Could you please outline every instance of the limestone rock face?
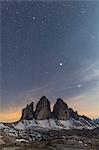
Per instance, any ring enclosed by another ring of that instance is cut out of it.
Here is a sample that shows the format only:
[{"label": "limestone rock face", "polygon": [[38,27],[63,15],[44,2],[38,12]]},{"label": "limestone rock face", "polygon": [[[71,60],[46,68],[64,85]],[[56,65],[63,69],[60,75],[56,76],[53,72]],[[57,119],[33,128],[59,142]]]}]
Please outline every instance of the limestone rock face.
[{"label": "limestone rock face", "polygon": [[27,107],[22,110],[22,115],[21,119],[32,120],[34,117],[34,110],[33,112],[34,107],[33,102],[29,105],[27,105]]},{"label": "limestone rock face", "polygon": [[84,115],[81,115],[83,116],[79,116],[90,122],[91,121],[92,121],[90,118]]},{"label": "limestone rock face", "polygon": [[78,114],[76,110],[75,112],[72,108],[68,108],[68,105],[60,98],[59,97],[54,105],[53,110],[51,113],[50,102],[44,95],[39,101],[36,106],[35,112],[34,110],[34,106],[33,102],[29,105],[25,106],[27,107],[22,110],[22,116],[20,120],[17,122],[25,120],[31,120],[36,119],[34,120],[36,123],[40,122],[37,120],[46,120],[50,122],[51,121],[46,119],[51,119],[52,117],[52,121],[54,120],[55,122],[59,124],[59,121],[57,120],[69,120],[69,119],[73,121],[78,123],[79,122],[74,120],[80,120],[78,121],[82,123],[80,124],[88,125],[89,127],[88,123],[92,125],[90,126],[95,126],[94,120],[93,122],[90,118],[86,117],[88,116],[81,115],[83,116],[79,115]]},{"label": "limestone rock face", "polygon": [[69,108],[69,111],[70,117],[75,119],[76,120],[80,119],[79,118],[79,116],[76,110],[74,113],[74,110],[71,108]]},{"label": "limestone rock face", "polygon": [[57,101],[54,106],[53,111],[53,116],[55,119],[62,120],[68,120],[70,118],[68,106],[63,100],[59,98],[58,100],[57,98]]},{"label": "limestone rock face", "polygon": [[37,103],[35,113],[35,119],[39,120],[43,120],[51,118],[51,114],[50,103],[48,99],[44,96],[42,97],[41,97],[40,101]]}]

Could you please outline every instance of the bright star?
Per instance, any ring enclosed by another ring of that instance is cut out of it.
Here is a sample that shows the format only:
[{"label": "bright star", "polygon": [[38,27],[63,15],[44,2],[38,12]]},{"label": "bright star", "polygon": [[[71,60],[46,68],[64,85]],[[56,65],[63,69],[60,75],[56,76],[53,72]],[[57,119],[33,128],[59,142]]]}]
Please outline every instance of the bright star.
[{"label": "bright star", "polygon": [[58,64],[61,66],[63,66],[63,63],[61,62]]},{"label": "bright star", "polygon": [[77,88],[79,88],[83,87],[83,85],[79,84],[78,83]]},{"label": "bright star", "polygon": [[37,17],[33,16],[33,20]]}]

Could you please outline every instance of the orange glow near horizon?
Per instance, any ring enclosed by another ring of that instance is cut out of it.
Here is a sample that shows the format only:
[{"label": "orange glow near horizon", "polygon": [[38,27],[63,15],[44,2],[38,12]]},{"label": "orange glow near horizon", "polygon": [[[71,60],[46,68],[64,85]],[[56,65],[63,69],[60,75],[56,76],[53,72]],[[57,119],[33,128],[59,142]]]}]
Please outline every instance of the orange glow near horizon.
[{"label": "orange glow near horizon", "polygon": [[[21,112],[14,112],[12,113],[6,113],[8,114],[4,113],[5,114],[1,113],[0,114],[0,122],[11,122],[18,121],[19,120],[21,116]],[[89,112],[80,112],[80,115],[85,115],[93,119],[94,118],[95,118],[99,117],[97,113],[92,114]],[[79,113],[79,112],[78,111],[78,113]]]},{"label": "orange glow near horizon", "polygon": [[[19,120],[21,116],[21,111],[14,111],[16,112],[4,113],[0,113],[0,122],[7,122],[5,123],[10,122],[14,122]],[[86,111],[82,110],[79,108],[78,110],[78,114],[81,115],[85,115],[93,119],[94,118],[95,118],[99,117],[99,114],[97,112],[91,113],[90,111]],[[75,106],[74,109],[76,112]]]},{"label": "orange glow near horizon", "polygon": [[[68,107],[73,109],[73,110],[78,112],[79,115],[85,115],[90,118],[92,119],[94,118],[98,118],[99,116],[99,97],[98,93],[93,94],[93,92],[91,95],[85,94],[87,95],[81,95],[70,98],[72,99],[65,100],[67,99],[63,100],[68,104]],[[27,103],[24,104],[20,106],[15,106],[5,109],[7,111],[3,112],[0,112],[0,122],[11,122],[18,121],[20,119],[22,112],[22,108],[23,108],[27,107],[24,105]],[[55,101],[54,101],[52,102],[51,103],[51,112],[53,109],[53,107],[55,103]],[[38,102],[36,101],[33,103],[35,104]],[[87,99],[87,101],[84,100]],[[31,103],[30,101],[29,103]]]},{"label": "orange glow near horizon", "polygon": [[13,112],[11,113],[0,113],[0,122],[14,122],[19,120],[21,116],[21,112]]}]

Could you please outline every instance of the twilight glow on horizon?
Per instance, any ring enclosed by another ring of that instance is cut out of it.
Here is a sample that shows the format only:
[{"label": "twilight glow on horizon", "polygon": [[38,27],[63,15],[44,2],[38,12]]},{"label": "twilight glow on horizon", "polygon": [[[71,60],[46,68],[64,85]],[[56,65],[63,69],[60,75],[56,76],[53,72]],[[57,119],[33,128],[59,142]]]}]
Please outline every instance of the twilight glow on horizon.
[{"label": "twilight glow on horizon", "polygon": [[0,96],[0,121],[7,122],[18,120],[20,117],[22,108],[26,106],[29,103],[33,101],[35,105],[39,100],[41,96],[45,95],[50,101],[52,107],[59,96],[71,107],[80,114],[86,115],[92,118],[99,117],[99,2],[97,1],[0,1],[1,9],[1,40],[0,45],[1,45],[0,80],[1,85]]}]

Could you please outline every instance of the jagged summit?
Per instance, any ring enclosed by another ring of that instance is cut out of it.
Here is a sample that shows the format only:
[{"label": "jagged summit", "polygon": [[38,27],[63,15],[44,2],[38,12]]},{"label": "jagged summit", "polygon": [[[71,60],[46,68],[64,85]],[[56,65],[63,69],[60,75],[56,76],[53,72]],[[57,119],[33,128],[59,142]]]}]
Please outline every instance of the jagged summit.
[{"label": "jagged summit", "polygon": [[[21,123],[25,121],[25,123],[23,124],[21,124],[21,127],[24,128],[24,124],[26,127],[27,125],[26,121],[32,121],[32,124],[36,126],[38,125],[44,127],[49,127],[53,128],[54,127],[56,128],[60,126],[68,128],[72,128],[77,127],[77,128],[81,127],[91,127],[95,126],[95,123],[89,118],[83,115],[84,116],[79,115],[76,110],[75,112],[72,108],[69,108],[67,104],[60,98],[59,97],[53,107],[53,111],[51,113],[50,102],[45,96],[42,96],[38,102],[34,111],[34,106],[33,102],[29,105],[25,106],[27,107],[22,110],[22,116],[19,122],[21,122]],[[19,127],[20,128],[20,124]]]},{"label": "jagged summit", "polygon": [[26,143],[26,139],[29,142],[37,140],[43,140],[53,138],[57,139],[56,138],[56,135],[58,139],[60,137],[62,138],[65,136],[67,139],[67,134],[65,133],[69,132],[69,136],[71,135],[75,135],[75,130],[77,130],[77,135],[83,129],[91,130],[96,128],[99,127],[98,124],[97,124],[89,118],[83,115],[84,116],[81,116],[75,111],[71,108],[69,108],[67,104],[60,98],[59,97],[53,107],[53,111],[51,112],[50,106],[50,102],[44,95],[38,102],[36,106],[36,108],[34,111],[34,106],[33,102],[25,107],[22,111],[22,116],[20,120],[16,122],[12,123],[4,124],[0,123],[0,130],[4,132],[4,134],[14,137],[14,141],[16,138],[16,141],[22,138],[21,140]]},{"label": "jagged summit", "polygon": [[35,119],[40,120],[48,119],[52,116],[51,115],[50,103],[49,100],[44,96],[42,96],[38,103],[37,102],[35,113]]},{"label": "jagged summit", "polygon": [[62,100],[62,102],[64,101],[60,98],[56,98],[58,99],[56,100],[61,102]]},{"label": "jagged summit", "polygon": [[34,106],[33,101],[30,105],[26,105],[28,106],[22,110],[22,115],[21,120],[24,119],[28,120],[32,120],[34,117]]},{"label": "jagged summit", "polygon": [[76,110],[74,113],[74,110],[71,108],[69,108],[69,112],[70,116],[76,120],[80,119],[79,118],[79,116]]},{"label": "jagged summit", "polygon": [[62,120],[68,120],[70,117],[69,113],[68,106],[61,98],[58,98],[56,103],[55,104],[53,108],[53,116],[55,119]]},{"label": "jagged summit", "polygon": [[28,106],[22,110],[22,115],[21,120],[26,119],[26,120],[30,120],[34,119],[39,120],[51,119],[52,118],[60,120],[68,120],[70,117],[68,106],[61,98],[58,98],[53,108],[53,110],[51,113],[50,102],[45,96],[42,96],[40,100],[38,102],[36,106],[35,112],[34,110],[34,106],[33,101],[30,105],[26,105]]}]

